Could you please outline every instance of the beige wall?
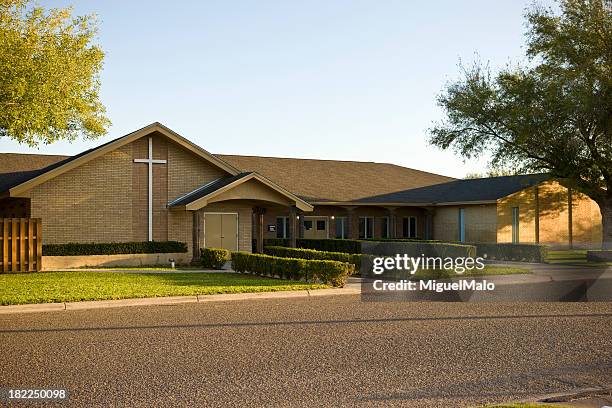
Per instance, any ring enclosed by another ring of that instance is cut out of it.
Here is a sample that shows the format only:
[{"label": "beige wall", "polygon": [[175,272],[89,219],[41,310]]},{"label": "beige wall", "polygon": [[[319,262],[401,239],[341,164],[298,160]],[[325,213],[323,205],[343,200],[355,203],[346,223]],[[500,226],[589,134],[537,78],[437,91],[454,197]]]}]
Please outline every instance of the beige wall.
[{"label": "beige wall", "polygon": [[43,243],[131,241],[134,239],[132,227],[132,172],[134,167],[131,144],[104,155],[35,187],[30,191],[31,203],[31,216],[35,218],[40,217],[43,221]]},{"label": "beige wall", "polygon": [[[148,165],[143,163],[134,163],[134,159],[148,157],[148,135],[127,145],[108,153],[37,186],[25,195],[31,197],[31,216],[43,218],[43,243],[145,241],[148,237]],[[167,210],[168,202],[226,174],[221,170],[158,133],[153,133],[154,158],[167,160],[167,164],[154,164],[153,207],[153,239],[158,240],[175,240],[187,243],[191,253],[192,245],[192,213],[187,211]]]},{"label": "beige wall", "polygon": [[435,207],[434,212],[433,220],[434,232],[433,239],[447,241],[459,241],[459,209],[464,207],[465,242],[496,242],[496,204],[486,204],[484,205],[445,206]]},{"label": "beige wall", "polygon": [[[512,207],[519,207],[519,242],[536,242],[536,214],[539,207],[539,242],[556,246],[568,246],[570,238],[568,190],[556,181],[542,183],[536,188],[532,187],[498,200],[498,242],[512,242]],[[572,240],[574,245],[580,247],[598,247],[601,243],[601,216],[598,205],[583,194],[572,191]]]}]

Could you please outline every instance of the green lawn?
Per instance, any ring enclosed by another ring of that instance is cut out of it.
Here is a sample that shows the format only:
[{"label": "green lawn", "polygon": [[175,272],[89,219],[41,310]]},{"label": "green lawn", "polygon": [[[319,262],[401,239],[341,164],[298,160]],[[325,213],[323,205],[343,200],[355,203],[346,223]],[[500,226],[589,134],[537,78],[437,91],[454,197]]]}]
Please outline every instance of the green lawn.
[{"label": "green lawn", "polygon": [[514,404],[507,404],[491,405],[483,408],[569,408],[568,406],[555,404],[550,404],[530,403],[518,403]]},{"label": "green lawn", "polygon": [[565,265],[571,265],[593,267],[598,267],[612,265],[612,262],[588,262],[586,256],[587,250],[573,249],[569,249],[565,250],[549,250],[545,262],[550,264]]},{"label": "green lawn", "polygon": [[557,264],[587,264],[586,254],[586,250],[569,249],[567,250],[549,250],[546,259],[546,263]]},{"label": "green lawn", "polygon": [[315,289],[329,287],[326,285],[258,277],[258,276],[233,273],[142,273],[92,272],[42,272],[44,273],[0,274],[0,304],[4,305],[112,299],[215,294]]}]

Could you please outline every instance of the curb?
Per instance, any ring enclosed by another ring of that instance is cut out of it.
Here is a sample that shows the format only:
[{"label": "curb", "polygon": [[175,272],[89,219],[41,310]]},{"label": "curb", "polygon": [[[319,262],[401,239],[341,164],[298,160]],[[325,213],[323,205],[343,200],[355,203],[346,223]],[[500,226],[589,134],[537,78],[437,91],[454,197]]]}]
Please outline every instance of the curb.
[{"label": "curb", "polygon": [[303,298],[345,295],[353,295],[362,293],[359,288],[335,288],[333,289],[325,289],[290,291],[243,293],[165,297],[125,299],[56,303],[31,304],[0,306],[0,315],[26,313],[70,311],[112,308],[117,307],[171,305],[190,303],[198,303],[247,300],[268,299]]}]

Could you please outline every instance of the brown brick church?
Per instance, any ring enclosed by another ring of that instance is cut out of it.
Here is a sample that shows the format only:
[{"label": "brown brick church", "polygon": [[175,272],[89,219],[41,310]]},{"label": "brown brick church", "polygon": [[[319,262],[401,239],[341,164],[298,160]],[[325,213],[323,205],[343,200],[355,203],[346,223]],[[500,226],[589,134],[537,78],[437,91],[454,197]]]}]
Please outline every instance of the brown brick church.
[{"label": "brown brick church", "polygon": [[261,247],[263,238],[418,238],[470,242],[540,242],[554,245],[599,246],[601,241],[601,217],[597,204],[581,194],[571,191],[543,175],[529,175],[460,180],[390,164],[246,156],[214,155],[160,124],[155,123],[75,156],[0,154],[0,217],[41,217],[44,243],[158,241],[173,240],[187,242],[190,251],[200,247],[220,247],[250,251]]}]

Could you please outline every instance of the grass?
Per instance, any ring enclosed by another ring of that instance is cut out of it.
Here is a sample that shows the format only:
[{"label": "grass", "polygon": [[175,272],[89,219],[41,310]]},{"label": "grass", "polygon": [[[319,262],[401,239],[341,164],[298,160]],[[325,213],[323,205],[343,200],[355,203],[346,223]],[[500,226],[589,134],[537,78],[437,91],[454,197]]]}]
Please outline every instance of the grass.
[{"label": "grass", "polygon": [[150,273],[82,272],[42,272],[44,273],[0,274],[0,305],[63,302],[94,300],[172,296],[203,295],[215,294],[298,290],[326,288],[326,285],[276,279],[233,273]]},{"label": "grass", "polygon": [[549,250],[546,259],[546,263],[557,264],[587,264],[586,254],[587,250],[570,249],[572,250]]},{"label": "grass", "polygon": [[587,250],[575,249],[569,249],[565,250],[549,250],[545,262],[550,264],[563,265],[569,265],[593,267],[598,267],[612,265],[612,262],[588,262],[586,256]]},{"label": "grass", "polygon": [[406,274],[404,271],[391,275],[387,271],[382,275],[386,278],[407,279],[417,280],[430,279],[463,278],[464,277],[489,276],[498,275],[521,274],[526,274],[530,273],[530,269],[512,266],[485,265],[484,270],[475,270],[467,271],[462,274],[456,274],[453,270],[427,269],[421,269],[412,275]]},{"label": "grass", "polygon": [[198,266],[177,266],[173,269],[169,266],[157,266],[153,265],[151,266],[86,266],[74,269],[76,269],[85,271],[90,270],[97,270],[101,269],[108,270],[118,270],[122,271],[127,270],[166,271],[186,271],[201,270],[205,270],[205,268]]},{"label": "grass", "polygon": [[514,403],[512,404],[505,404],[489,405],[482,408],[553,408],[551,407],[558,408],[569,408],[568,406],[555,404],[528,403]]}]

